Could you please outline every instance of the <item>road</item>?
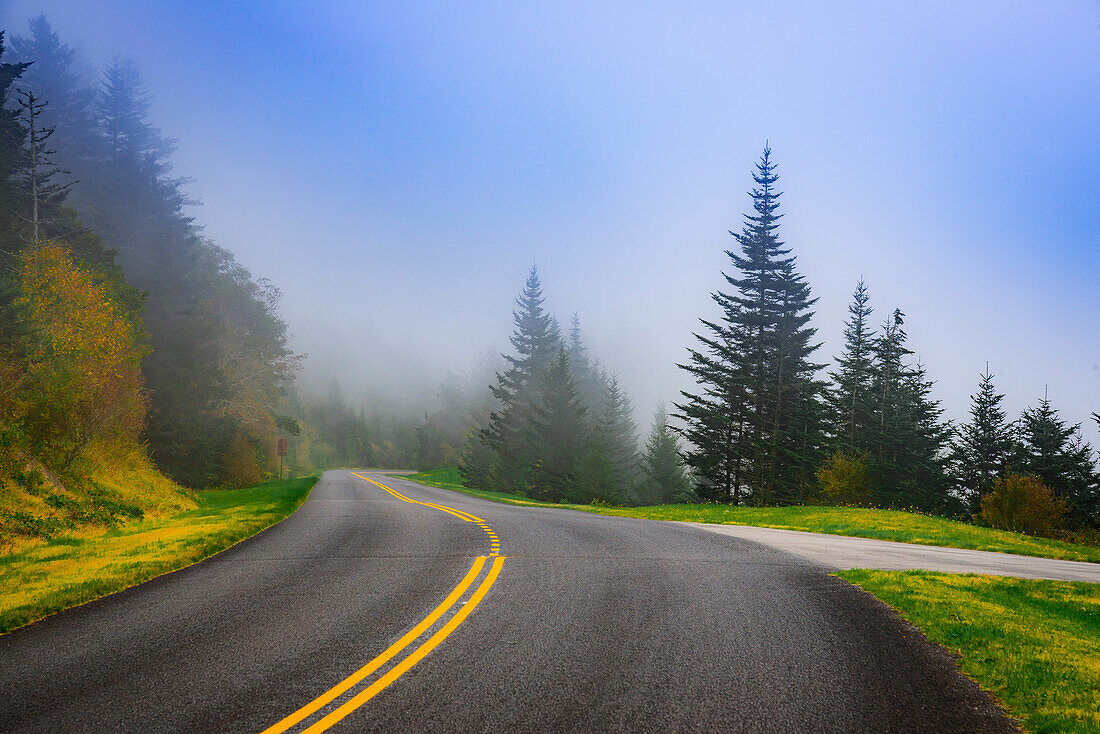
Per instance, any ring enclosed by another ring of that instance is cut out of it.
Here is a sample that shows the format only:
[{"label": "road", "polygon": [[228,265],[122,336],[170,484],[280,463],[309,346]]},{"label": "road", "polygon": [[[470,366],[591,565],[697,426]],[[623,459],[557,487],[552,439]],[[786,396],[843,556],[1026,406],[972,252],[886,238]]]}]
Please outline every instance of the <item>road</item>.
[{"label": "road", "polygon": [[958,674],[954,661],[881,604],[803,558],[751,541],[682,525],[487,502],[377,473],[327,472],[301,509],[287,520],[209,560],[0,637],[0,732],[99,732],[424,731],[1004,732],[1014,726],[976,685]]},{"label": "road", "polygon": [[1100,583],[1100,564],[1023,556],[1005,553],[960,549],[770,528],[694,523],[684,523],[703,530],[763,544],[798,556],[832,571],[853,568],[865,568],[889,570],[921,569],[954,573],[973,573],[1024,578],[1061,580]]}]

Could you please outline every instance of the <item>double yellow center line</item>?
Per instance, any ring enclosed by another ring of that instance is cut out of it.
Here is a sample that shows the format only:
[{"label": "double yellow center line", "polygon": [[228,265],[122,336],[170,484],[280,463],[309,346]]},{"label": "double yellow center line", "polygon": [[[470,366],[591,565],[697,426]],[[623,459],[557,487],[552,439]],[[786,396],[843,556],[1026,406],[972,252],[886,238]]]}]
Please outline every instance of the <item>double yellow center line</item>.
[{"label": "double yellow center line", "polygon": [[397,491],[370,478],[353,472],[353,475],[384,490],[393,496],[406,502],[427,506],[448,513],[466,521],[476,523],[480,529],[487,533],[490,540],[490,557],[499,556],[499,539],[485,521],[469,513],[450,507],[433,503],[414,500]]},{"label": "double yellow center line", "polygon": [[264,730],[261,734],[276,734],[287,731],[323,709],[364,681],[405,650],[433,626],[456,605],[481,574],[486,563],[491,560],[489,571],[473,594],[447,622],[418,647],[371,684],[304,730],[304,734],[312,734],[325,731],[364,704],[396,680],[434,649],[464,621],[486,595],[500,573],[505,557],[499,554],[499,540],[485,521],[469,513],[442,505],[414,500],[368,477],[353,472],[356,477],[381,488],[393,496],[406,502],[427,506],[448,513],[468,522],[475,522],[491,539],[491,555],[476,557],[466,576],[430,614],[378,656],[338,684],[274,725]]}]

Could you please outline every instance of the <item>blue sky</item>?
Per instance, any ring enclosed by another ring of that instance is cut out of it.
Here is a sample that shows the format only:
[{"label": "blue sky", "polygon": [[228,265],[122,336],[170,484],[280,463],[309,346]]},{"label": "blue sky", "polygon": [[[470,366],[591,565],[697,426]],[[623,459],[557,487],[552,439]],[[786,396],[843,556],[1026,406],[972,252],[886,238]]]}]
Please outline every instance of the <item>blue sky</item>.
[{"label": "blue sky", "polygon": [[314,376],[425,401],[447,367],[460,368],[490,346],[505,347],[512,301],[530,264],[538,263],[553,310],[564,320],[578,310],[592,345],[635,396],[641,418],[687,383],[677,369],[697,317],[714,315],[708,293],[722,285],[723,252],[746,207],[750,168],[767,138],[780,165],[786,215],[783,233],[815,291],[823,361],[836,353],[847,301],[859,276],[866,278],[880,320],[896,305],[907,314],[910,338],[950,415],[959,418],[987,360],[1013,414],[1049,390],[1052,401],[1074,422],[1100,407],[1100,6],[1096,2],[972,3],[584,3],[30,2],[7,0],[0,8],[1,27],[20,34],[28,17],[44,10],[61,34],[99,64],[115,53],[137,60],[155,97],[153,116],[166,133],[180,139],[175,168],[204,203],[194,213],[210,237],[233,250],[256,275],[273,278],[285,291],[284,313]]}]

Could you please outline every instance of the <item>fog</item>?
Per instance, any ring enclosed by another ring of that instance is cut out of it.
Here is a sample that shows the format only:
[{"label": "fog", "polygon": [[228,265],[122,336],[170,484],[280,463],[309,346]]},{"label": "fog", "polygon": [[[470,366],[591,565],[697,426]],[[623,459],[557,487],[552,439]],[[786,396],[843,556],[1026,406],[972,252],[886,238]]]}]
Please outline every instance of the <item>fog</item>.
[{"label": "fog", "polygon": [[506,349],[513,302],[532,263],[539,268],[550,309],[564,325],[577,312],[592,353],[621,378],[643,423],[659,401],[673,401],[690,382],[678,368],[699,318],[717,315],[712,300],[749,199],[750,170],[767,139],[779,164],[785,216],[781,232],[814,290],[821,363],[838,353],[846,305],[860,276],[870,288],[877,324],[896,306],[950,418],[961,419],[987,361],[1012,417],[1044,395],[1095,445],[1100,442],[1089,412],[1100,410],[1100,60],[1100,8],[1093,2],[933,4],[695,3],[564,3],[528,8],[524,4],[310,3],[69,2],[6,0],[0,8],[0,27],[17,35],[39,11],[97,68],[116,54],[135,59],[153,96],[152,118],[179,143],[174,169],[201,204],[190,211],[209,237],[232,251],[256,275],[278,283],[295,348],[307,355],[302,381],[319,392],[335,380],[350,398],[409,415],[427,410],[446,371],[464,369],[488,348]]}]

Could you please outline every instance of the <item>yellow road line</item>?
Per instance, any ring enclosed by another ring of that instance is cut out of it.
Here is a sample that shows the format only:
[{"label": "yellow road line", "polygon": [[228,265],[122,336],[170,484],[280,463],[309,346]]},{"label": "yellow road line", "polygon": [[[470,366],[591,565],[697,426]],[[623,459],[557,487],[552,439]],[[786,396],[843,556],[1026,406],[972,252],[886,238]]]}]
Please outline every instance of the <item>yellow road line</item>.
[{"label": "yellow road line", "polygon": [[469,522],[484,523],[484,521],[469,513],[453,508],[432,503],[414,500],[381,483],[360,474],[353,472],[353,476],[355,476],[381,488],[393,496],[410,503],[418,504],[430,507],[446,512]]},{"label": "yellow road line", "polygon": [[499,539],[485,521],[469,513],[450,507],[428,502],[417,501],[377,481],[352,471],[353,475],[382,489],[394,497],[406,502],[430,507],[443,511],[470,522],[474,522],[488,535],[491,542],[491,556],[499,556]]},{"label": "yellow road line", "polygon": [[262,734],[276,734],[284,732],[322,708],[375,672],[383,665],[402,651],[425,632],[457,602],[479,575],[487,559],[483,557],[477,557],[467,574],[440,605],[412,629],[382,653],[350,676],[308,704],[262,732]]},{"label": "yellow road line", "polygon": [[496,557],[487,576],[467,603],[438,631],[405,659],[368,687],[341,706],[305,730],[304,734],[315,734],[325,731],[371,699],[415,665],[436,647],[459,626],[480,602],[498,577],[505,557]]},{"label": "yellow road line", "polygon": [[505,558],[499,554],[499,540],[484,520],[458,509],[438,504],[414,500],[366,476],[353,472],[354,476],[377,486],[401,501],[427,506],[445,512],[468,522],[474,522],[491,537],[491,555],[477,557],[466,575],[441,604],[413,628],[378,656],[350,676],[309,703],[260,734],[279,734],[290,729],[324,708],[365,680],[402,652],[451,610],[480,575],[488,559],[493,559],[486,577],[468,601],[435,633],[424,643],[367,688],[308,728],[305,732],[320,732],[326,730],[372,698],[410,669],[443,641],[477,606],[498,577]]}]

